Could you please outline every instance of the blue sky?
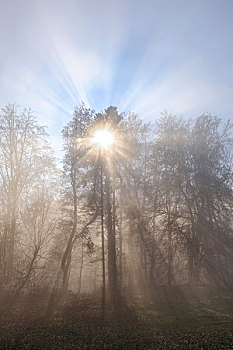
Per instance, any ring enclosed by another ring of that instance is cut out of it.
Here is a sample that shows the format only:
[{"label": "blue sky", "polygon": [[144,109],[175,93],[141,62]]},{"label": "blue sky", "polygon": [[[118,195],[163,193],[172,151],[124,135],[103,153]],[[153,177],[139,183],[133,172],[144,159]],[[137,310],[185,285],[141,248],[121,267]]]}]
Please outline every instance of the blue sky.
[{"label": "blue sky", "polygon": [[120,112],[132,110],[146,120],[156,120],[164,109],[175,114],[187,117],[199,115],[208,112],[227,119],[233,119],[233,0],[107,0],[2,0],[0,7],[0,106],[2,107],[8,102],[15,102],[23,107],[32,107],[41,123],[48,126],[54,148],[58,151],[61,146],[60,132],[63,125],[71,118],[73,109],[82,100],[89,106],[99,111],[110,105],[116,105]]}]

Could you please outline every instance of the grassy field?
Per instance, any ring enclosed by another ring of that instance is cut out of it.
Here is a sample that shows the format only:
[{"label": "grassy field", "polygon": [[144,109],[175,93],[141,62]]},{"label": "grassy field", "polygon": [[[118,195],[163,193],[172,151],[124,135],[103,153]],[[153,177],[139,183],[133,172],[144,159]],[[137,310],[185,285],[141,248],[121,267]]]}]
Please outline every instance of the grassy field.
[{"label": "grassy field", "polygon": [[0,349],[14,350],[27,349],[33,350],[60,349],[136,349],[140,350],[147,349],[233,349],[233,298],[229,297],[213,298],[200,302],[181,302],[167,301],[158,305],[154,303],[141,300],[132,301],[128,304],[124,304],[117,314],[107,307],[105,321],[103,322],[98,302],[90,298],[84,297],[78,300],[71,300],[67,303],[54,310],[53,314],[49,316],[45,314],[43,308],[37,305],[31,306],[21,303],[9,310],[2,308],[0,312],[0,330],[1,334]]}]

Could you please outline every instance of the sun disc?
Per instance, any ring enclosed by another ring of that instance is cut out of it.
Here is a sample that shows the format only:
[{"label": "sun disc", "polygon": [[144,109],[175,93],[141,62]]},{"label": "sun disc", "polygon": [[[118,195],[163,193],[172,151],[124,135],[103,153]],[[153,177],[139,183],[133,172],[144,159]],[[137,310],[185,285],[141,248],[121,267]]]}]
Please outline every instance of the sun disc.
[{"label": "sun disc", "polygon": [[102,148],[105,149],[109,148],[112,144],[114,140],[113,133],[105,129],[98,129],[100,130],[96,130],[93,136],[92,143],[97,145]]}]

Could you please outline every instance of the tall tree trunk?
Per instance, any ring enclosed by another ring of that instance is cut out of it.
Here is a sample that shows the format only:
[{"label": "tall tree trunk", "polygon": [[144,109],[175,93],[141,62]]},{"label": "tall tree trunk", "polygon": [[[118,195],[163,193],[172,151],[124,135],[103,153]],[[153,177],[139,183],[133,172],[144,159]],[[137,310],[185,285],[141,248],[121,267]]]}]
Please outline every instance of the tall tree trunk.
[{"label": "tall tree trunk", "polygon": [[12,211],[10,214],[9,236],[9,251],[7,269],[7,284],[10,284],[13,278],[14,272],[13,274],[14,260],[15,241],[16,227],[16,203],[13,203],[12,207]]},{"label": "tall tree trunk", "polygon": [[71,254],[72,250],[73,249],[69,250],[66,260],[66,262],[63,268],[63,281],[62,288],[63,286],[63,291],[64,297],[67,294],[69,281],[70,269],[71,262],[72,256]]},{"label": "tall tree trunk", "polygon": [[119,291],[122,292],[123,270],[122,272],[123,268],[123,248],[122,231],[123,218],[122,215],[122,180],[121,178],[120,187],[120,210],[119,227]]},{"label": "tall tree trunk", "polygon": [[83,240],[82,242],[81,257],[80,271],[79,276],[79,286],[78,293],[80,296],[82,283],[82,279],[83,263],[83,255],[84,257],[83,250]]},{"label": "tall tree trunk", "polygon": [[73,223],[71,232],[62,258],[61,265],[63,273],[63,290],[64,296],[67,292],[68,288],[69,275],[70,267],[72,256],[72,251],[74,243],[74,237],[76,233],[77,227],[77,202],[76,183],[75,176],[73,175],[72,189],[73,193]]},{"label": "tall tree trunk", "polygon": [[166,203],[167,219],[167,226],[168,244],[168,265],[167,278],[167,282],[169,287],[172,285],[173,281],[173,256],[172,237],[172,231],[171,212],[171,203],[170,198],[168,199],[166,199]]},{"label": "tall tree trunk", "polygon": [[117,272],[116,261],[116,252],[115,235],[113,225],[112,207],[111,202],[110,184],[110,180],[108,176],[106,176],[106,201],[107,221],[108,243],[108,274],[109,288],[110,296],[114,306],[116,306],[117,305],[118,293]]},{"label": "tall tree trunk", "polygon": [[105,271],[105,246],[104,227],[104,205],[103,194],[104,196],[103,187],[103,162],[102,155],[100,152],[100,174],[101,198],[100,197],[101,203],[101,209],[100,207],[101,213],[101,231],[102,251],[102,318],[104,321],[105,317],[105,308],[106,290]]}]

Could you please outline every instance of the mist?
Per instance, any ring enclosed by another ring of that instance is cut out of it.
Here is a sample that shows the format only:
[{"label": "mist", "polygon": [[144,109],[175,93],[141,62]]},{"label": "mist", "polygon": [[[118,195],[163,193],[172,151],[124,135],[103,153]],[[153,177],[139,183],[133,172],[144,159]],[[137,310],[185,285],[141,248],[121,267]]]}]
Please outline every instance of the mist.
[{"label": "mist", "polygon": [[49,1],[31,2],[24,0],[19,2],[2,1],[0,7],[0,284],[0,349],[224,349],[232,347],[233,301],[233,197],[232,68],[232,4],[228,1],[120,1]]}]

